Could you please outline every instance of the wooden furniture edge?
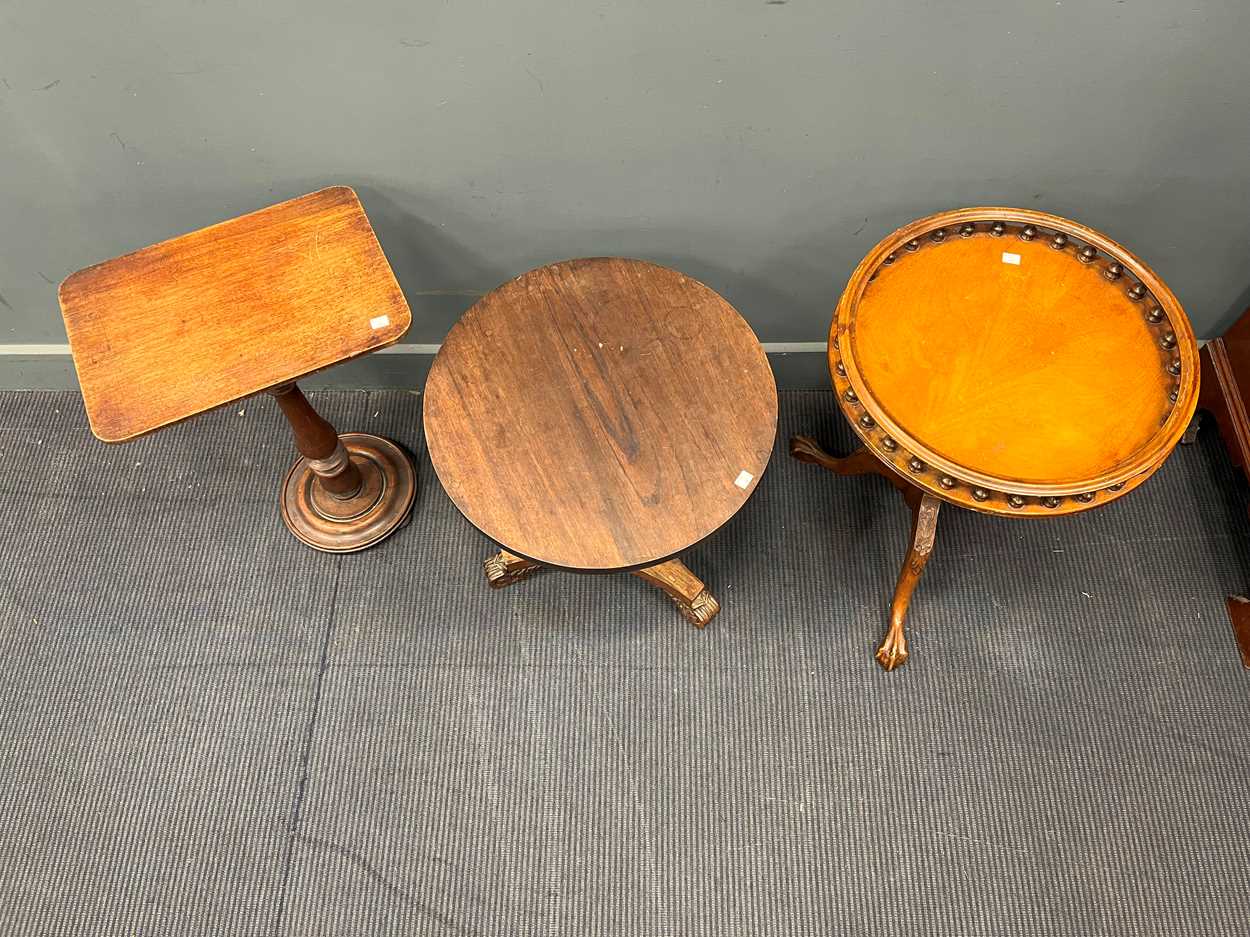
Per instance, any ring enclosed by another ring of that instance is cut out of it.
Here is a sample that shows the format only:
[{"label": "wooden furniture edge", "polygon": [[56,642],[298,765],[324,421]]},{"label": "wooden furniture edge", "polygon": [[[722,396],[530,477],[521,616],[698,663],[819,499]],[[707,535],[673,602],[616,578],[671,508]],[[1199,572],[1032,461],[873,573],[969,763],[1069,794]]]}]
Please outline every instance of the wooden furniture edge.
[{"label": "wooden furniture edge", "polygon": [[[856,267],[840,297],[830,327],[827,350],[829,370],[840,407],[863,444],[886,460],[869,429],[885,433],[895,444],[895,449],[914,457],[926,468],[992,492],[1005,492],[1036,499],[1059,499],[1061,514],[1090,509],[1117,497],[1146,479],[1162,464],[1183,436],[1197,406],[1200,384],[1197,339],[1177,297],[1147,264],[1122,245],[1097,230],[1061,216],[1035,210],[996,206],[978,206],[938,212],[911,222],[881,239]],[[1126,468],[1073,485],[1026,483],[973,471],[938,454],[889,418],[868,391],[854,361],[844,350],[851,312],[885,258],[908,242],[943,227],[995,221],[1038,225],[1070,235],[1124,266],[1161,306],[1176,337],[1175,351],[1181,364],[1180,391],[1167,420],[1139,457]],[[973,504],[951,498],[940,489],[913,480],[932,495],[978,511],[1018,517],[1018,512]],[[852,389],[870,427],[864,428],[845,402],[842,383]],[[1086,503],[1069,504],[1075,495],[1108,492],[1112,497],[1098,497]]]}]

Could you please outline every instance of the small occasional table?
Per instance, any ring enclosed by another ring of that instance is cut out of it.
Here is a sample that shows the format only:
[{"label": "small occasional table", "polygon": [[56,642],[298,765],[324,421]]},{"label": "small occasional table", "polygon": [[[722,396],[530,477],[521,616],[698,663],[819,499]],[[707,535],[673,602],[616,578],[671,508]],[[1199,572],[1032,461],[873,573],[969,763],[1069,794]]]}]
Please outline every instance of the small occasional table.
[{"label": "small occasional table", "polygon": [[827,346],[831,373],[840,406],[861,440],[861,448],[846,458],[830,457],[808,436],[791,439],[791,455],[844,475],[873,473],[884,476],[902,493],[913,515],[911,543],[896,586],[887,633],[875,656],[887,671],[907,660],[904,620],[913,590],[933,548],[939,507],[944,502],[984,513],[1025,518],[1066,514],[1097,507],[1123,496],[1150,477],[1176,446],[1194,413],[1199,381],[1198,351],[1193,332],[1175,296],[1146,264],[1102,234],[1076,222],[1037,211],[992,207],[944,212],[909,224],[881,241],[857,267],[839,303]]},{"label": "small occasional table", "polygon": [[424,399],[424,429],[433,467],[452,501],[471,523],[503,548],[484,563],[490,585],[504,587],[546,565],[587,572],[630,571],[664,590],[693,624],[702,628],[720,608],[703,583],[675,557],[725,524],[752,494],[771,456],[776,431],[777,397],[771,369],[753,331],[725,300],[701,283],[674,270],[635,260],[599,258],[562,262],[530,271],[493,291],[474,305],[450,331],[429,372]]},{"label": "small occasional table", "polygon": [[91,428],[103,442],[122,442],[262,391],[270,392],[291,424],[299,457],[286,476],[280,499],[282,519],[297,538],[315,549],[334,552],[358,551],[380,541],[407,521],[415,495],[415,474],[410,458],[392,441],[359,432],[341,435],[311,407],[294,382],[311,373],[396,342],[410,324],[410,311],[357,197],[349,187],[332,187],[169,240],[76,272],[61,283],[60,302]]}]

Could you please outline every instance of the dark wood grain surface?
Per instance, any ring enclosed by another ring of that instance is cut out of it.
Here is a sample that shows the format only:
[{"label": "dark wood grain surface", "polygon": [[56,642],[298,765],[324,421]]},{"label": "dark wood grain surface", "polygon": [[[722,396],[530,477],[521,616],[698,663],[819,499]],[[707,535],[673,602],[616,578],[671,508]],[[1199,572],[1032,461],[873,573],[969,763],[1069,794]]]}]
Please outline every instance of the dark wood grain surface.
[{"label": "dark wood grain surface", "polygon": [[1209,341],[1202,349],[1202,381],[1200,391],[1199,407],[1213,415],[1231,459],[1245,473],[1250,467],[1250,309],[1225,334]]},{"label": "dark wood grain surface", "polygon": [[[1202,370],[1199,407],[1213,418],[1233,463],[1244,473],[1250,472],[1250,309],[1225,334],[1206,343],[1201,350]],[[1235,638],[1244,668],[1250,669],[1250,599],[1237,594],[1228,598],[1226,605]]]},{"label": "dark wood grain surface", "polygon": [[651,564],[674,555],[717,530],[742,506],[758,483],[772,453],[778,400],[771,368],[753,332],[732,307],[707,286],[676,271],[636,260],[597,258],[558,263],[526,273],[482,298],[451,330],[429,373],[424,400],[424,427],[434,468],[453,502],[473,524],[510,551],[546,564],[584,570],[615,570]]},{"label": "dark wood grain surface", "polygon": [[408,307],[356,194],[348,187],[332,187],[166,241],[73,273],[60,286],[60,303],[92,430],[104,441],[122,441],[395,342],[411,323]]}]

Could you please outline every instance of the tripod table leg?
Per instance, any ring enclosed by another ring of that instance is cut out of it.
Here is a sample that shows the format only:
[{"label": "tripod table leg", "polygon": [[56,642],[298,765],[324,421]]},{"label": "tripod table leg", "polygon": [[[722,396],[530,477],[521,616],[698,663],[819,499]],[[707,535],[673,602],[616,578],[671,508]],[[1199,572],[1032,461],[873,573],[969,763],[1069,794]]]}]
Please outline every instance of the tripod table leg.
[{"label": "tripod table leg", "polygon": [[653,566],[635,570],[634,574],[664,591],[674,601],[682,615],[698,628],[703,628],[720,610],[720,604],[710,593],[702,581],[678,560],[674,559]]},{"label": "tripod table leg", "polygon": [[498,553],[492,555],[485,560],[483,566],[490,586],[496,589],[505,588],[525,578],[542,569],[541,564],[518,556],[501,549]]},{"label": "tripod table leg", "polygon": [[887,671],[891,671],[906,661],[908,654],[904,623],[911,597],[933,549],[940,501],[934,497],[913,488],[906,496],[912,511],[912,533],[908,552],[899,575],[891,607],[889,628],[876,654],[877,661]]}]

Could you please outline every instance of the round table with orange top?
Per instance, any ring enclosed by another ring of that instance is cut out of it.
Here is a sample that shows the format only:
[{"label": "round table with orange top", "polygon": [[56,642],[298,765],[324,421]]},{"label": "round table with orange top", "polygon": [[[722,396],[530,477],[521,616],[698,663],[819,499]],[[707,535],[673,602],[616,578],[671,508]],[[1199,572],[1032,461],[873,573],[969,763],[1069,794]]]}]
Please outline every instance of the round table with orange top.
[{"label": "round table with orange top", "polygon": [[876,658],[889,671],[908,656],[903,624],[912,592],[932,549],[939,506],[943,501],[982,512],[1025,517],[1071,513],[1109,503],[1144,482],[1172,452],[1193,416],[1198,390],[1198,349],[1190,324],[1175,296],[1148,266],[1117,243],[1089,227],[1048,213],[989,206],[945,212],[913,222],[882,240],[859,264],[841,298],[829,337],[829,366],[840,405],[861,439],[861,449],[843,459],[832,457],[806,436],[791,440],[792,455],[842,474],[881,473],[900,489],[913,512],[913,540],[896,588],[888,630]]}]

